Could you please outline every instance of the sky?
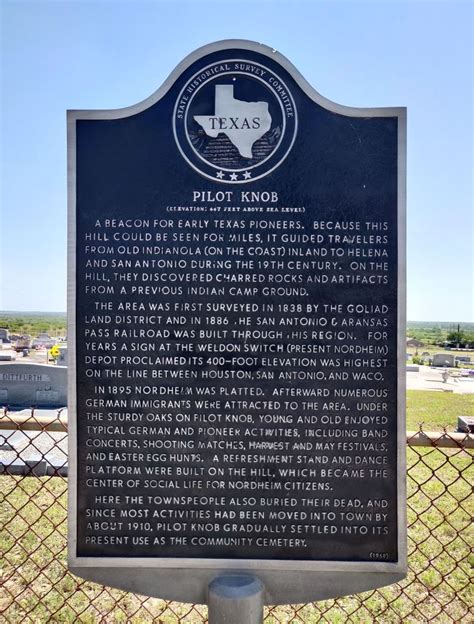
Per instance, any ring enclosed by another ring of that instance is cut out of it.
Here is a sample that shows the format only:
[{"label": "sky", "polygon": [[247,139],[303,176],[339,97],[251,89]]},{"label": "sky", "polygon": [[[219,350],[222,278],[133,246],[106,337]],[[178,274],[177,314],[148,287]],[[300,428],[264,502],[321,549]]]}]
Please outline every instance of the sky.
[{"label": "sky", "polygon": [[406,106],[408,110],[407,243],[407,316],[409,320],[474,321],[473,250],[474,246],[473,163],[473,2],[408,0],[395,1],[290,0],[208,1],[148,1],[77,0],[48,2],[0,0],[1,46],[0,310],[37,311],[64,311],[66,307],[66,235],[67,213],[66,152],[66,109],[111,109],[132,105],[151,95],[185,56],[202,45],[225,38],[247,39],[267,44],[285,55],[321,95],[340,104],[359,107]]}]

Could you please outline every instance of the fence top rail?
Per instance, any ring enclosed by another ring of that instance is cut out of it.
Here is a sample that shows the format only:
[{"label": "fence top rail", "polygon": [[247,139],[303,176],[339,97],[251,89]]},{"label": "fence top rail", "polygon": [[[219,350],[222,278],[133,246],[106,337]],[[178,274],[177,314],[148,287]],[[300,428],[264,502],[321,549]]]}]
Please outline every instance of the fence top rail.
[{"label": "fence top rail", "polygon": [[[56,415],[44,415],[32,409],[30,413],[10,412],[5,408],[0,415],[0,430],[10,430],[13,428],[20,431],[44,431],[67,432],[68,426],[68,421],[66,409],[58,409]],[[415,447],[457,448],[470,449],[474,449],[474,434],[459,432],[449,432],[445,430],[436,432],[430,431],[427,432],[423,431],[420,424],[420,429],[417,431],[407,431],[406,434],[407,445]]]},{"label": "fence top rail", "polygon": [[450,432],[446,431],[438,432],[426,432],[420,429],[419,431],[407,431],[407,446],[427,447],[448,448],[453,448],[474,449],[474,434],[459,432]]},{"label": "fence top rail", "polygon": [[10,412],[5,408],[3,412],[0,416],[0,430],[10,430],[13,428],[22,431],[44,431],[67,432],[68,426],[68,420],[66,411],[59,409],[55,415],[50,414],[46,415],[38,413],[33,408],[30,413]]}]

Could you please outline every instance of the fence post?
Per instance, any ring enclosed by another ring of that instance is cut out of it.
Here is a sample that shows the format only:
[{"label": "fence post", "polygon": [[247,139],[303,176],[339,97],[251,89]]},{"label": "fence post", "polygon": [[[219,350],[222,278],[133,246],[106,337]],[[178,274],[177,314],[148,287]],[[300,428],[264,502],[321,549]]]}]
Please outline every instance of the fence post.
[{"label": "fence post", "polygon": [[230,574],[216,577],[209,585],[208,592],[209,624],[263,624],[263,586],[260,580],[255,576],[242,574]]}]

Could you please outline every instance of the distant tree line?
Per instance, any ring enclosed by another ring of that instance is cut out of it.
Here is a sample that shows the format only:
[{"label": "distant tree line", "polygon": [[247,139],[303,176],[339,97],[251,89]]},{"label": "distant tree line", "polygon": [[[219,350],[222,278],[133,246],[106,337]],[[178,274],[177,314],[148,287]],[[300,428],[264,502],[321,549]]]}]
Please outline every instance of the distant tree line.
[{"label": "distant tree line", "polygon": [[428,323],[424,324],[420,323],[408,323],[407,332],[407,336],[418,340],[422,343],[428,345],[446,346],[464,348],[474,348],[474,324],[470,323],[463,324],[441,323],[440,324]]},{"label": "distant tree line", "polygon": [[[407,337],[413,338],[427,345],[447,346],[465,348],[474,348],[474,323],[455,324],[451,323],[417,322],[408,322]],[[36,335],[40,333],[47,333],[54,336],[65,336],[67,332],[67,319],[65,313],[33,313],[11,312],[0,312],[0,327],[8,329],[13,334],[23,334]]]},{"label": "distant tree line", "polygon": [[47,333],[53,336],[65,336],[67,332],[67,322],[65,313],[0,313],[0,327],[8,330],[12,334],[18,334],[22,335],[26,334],[34,336],[40,333]]}]

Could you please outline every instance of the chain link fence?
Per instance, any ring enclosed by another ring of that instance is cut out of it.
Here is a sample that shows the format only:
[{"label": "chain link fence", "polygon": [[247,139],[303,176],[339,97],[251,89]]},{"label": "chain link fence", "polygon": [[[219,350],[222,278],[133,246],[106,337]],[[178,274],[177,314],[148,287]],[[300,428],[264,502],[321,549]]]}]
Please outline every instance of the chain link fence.
[{"label": "chain link fence", "polygon": [[[148,598],[84,581],[68,572],[66,553],[67,513],[67,419],[61,410],[53,417],[46,418],[35,412],[4,413],[0,420],[0,485],[1,567],[0,622],[34,624],[46,622],[121,623],[199,623],[207,621],[207,608],[203,605],[195,605]],[[362,594],[309,604],[269,607],[265,609],[265,624],[297,622],[302,623],[421,623],[425,622],[448,623],[474,622],[472,571],[472,471],[474,436],[448,433],[425,433],[421,430],[407,433],[409,574],[403,582]]]}]

